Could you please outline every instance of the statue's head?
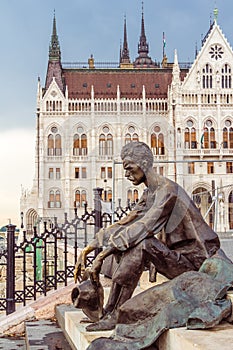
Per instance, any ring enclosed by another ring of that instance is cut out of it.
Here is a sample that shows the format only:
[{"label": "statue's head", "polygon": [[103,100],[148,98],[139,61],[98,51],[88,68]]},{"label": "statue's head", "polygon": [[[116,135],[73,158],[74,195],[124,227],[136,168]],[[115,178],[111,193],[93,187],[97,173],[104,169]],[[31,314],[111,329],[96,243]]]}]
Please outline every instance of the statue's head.
[{"label": "statue's head", "polygon": [[152,168],[153,164],[153,155],[151,150],[148,145],[143,142],[137,141],[133,141],[123,146],[121,153],[121,157],[123,161],[126,159],[130,160],[136,164],[142,169],[145,174],[147,173],[148,169]]}]

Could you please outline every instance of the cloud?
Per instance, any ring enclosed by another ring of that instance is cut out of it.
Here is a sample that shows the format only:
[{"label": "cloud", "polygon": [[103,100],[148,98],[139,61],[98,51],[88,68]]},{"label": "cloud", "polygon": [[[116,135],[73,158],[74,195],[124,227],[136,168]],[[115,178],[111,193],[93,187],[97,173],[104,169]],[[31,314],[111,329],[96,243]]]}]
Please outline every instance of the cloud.
[{"label": "cloud", "polygon": [[20,223],[20,205],[21,185],[25,188],[31,188],[34,175],[34,165],[35,143],[35,130],[14,129],[14,130],[5,131],[0,132],[0,162],[1,166],[0,175],[0,227],[9,223],[9,218],[12,223],[18,226]]}]

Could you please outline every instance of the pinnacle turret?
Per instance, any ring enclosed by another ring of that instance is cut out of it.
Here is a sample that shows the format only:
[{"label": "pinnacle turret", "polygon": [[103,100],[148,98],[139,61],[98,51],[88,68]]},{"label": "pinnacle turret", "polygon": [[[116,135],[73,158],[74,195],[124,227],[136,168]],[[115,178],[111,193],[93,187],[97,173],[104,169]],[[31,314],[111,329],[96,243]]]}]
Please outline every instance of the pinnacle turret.
[{"label": "pinnacle turret", "polygon": [[126,18],[124,20],[124,35],[123,48],[122,46],[121,52],[120,63],[130,63],[129,51],[128,46],[127,35]]},{"label": "pinnacle turret", "polygon": [[151,68],[155,67],[155,63],[152,60],[148,55],[149,51],[149,46],[146,39],[145,30],[144,16],[143,1],[142,4],[142,9],[141,28],[141,32],[138,47],[138,52],[139,56],[136,59],[134,63],[134,66],[138,68],[143,67]]},{"label": "pinnacle turret", "polygon": [[50,44],[49,47],[49,58],[47,72],[46,78],[45,89],[47,90],[54,79],[55,77],[55,80],[61,91],[64,93],[65,89],[64,88],[62,76],[61,54],[58,38],[56,26],[56,22],[55,13],[54,15],[53,22],[53,26]]},{"label": "pinnacle turret", "polygon": [[56,25],[56,20],[55,15],[54,13],[53,24],[53,28],[52,33],[51,40],[49,48],[49,59],[52,60],[60,60],[61,56],[60,46],[59,44],[57,32]]},{"label": "pinnacle turret", "polygon": [[143,53],[144,55],[149,53],[149,46],[146,40],[145,30],[144,17],[143,2],[142,4],[142,11],[141,28],[141,33],[139,42],[138,47],[138,51],[139,55]]}]

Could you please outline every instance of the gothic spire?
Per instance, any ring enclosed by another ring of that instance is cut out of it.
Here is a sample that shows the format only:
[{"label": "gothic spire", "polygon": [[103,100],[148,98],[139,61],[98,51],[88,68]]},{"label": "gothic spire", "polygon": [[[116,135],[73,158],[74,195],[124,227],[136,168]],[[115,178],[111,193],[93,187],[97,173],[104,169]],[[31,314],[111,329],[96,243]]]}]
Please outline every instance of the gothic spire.
[{"label": "gothic spire", "polygon": [[141,32],[138,47],[138,52],[139,56],[136,59],[134,63],[134,66],[140,68],[147,67],[155,67],[155,63],[152,60],[148,55],[149,51],[149,46],[147,42],[145,32],[144,15],[143,0],[142,2],[142,9],[141,28]]},{"label": "gothic spire", "polygon": [[138,46],[138,50],[139,56],[142,53],[147,55],[149,52],[149,46],[146,41],[145,29],[144,18],[144,14],[143,1],[142,4],[142,10],[141,27],[141,33],[139,42]]},{"label": "gothic spire", "polygon": [[52,34],[49,49],[49,59],[52,60],[60,60],[61,56],[61,54],[59,42],[57,33],[56,24],[55,12],[54,11],[53,26]]},{"label": "gothic spire", "polygon": [[129,51],[128,46],[127,35],[126,18],[125,16],[124,23],[124,37],[123,46],[121,52],[121,63],[130,63]]},{"label": "gothic spire", "polygon": [[54,79],[55,77],[55,80],[61,91],[64,93],[65,89],[63,83],[62,75],[61,54],[58,38],[56,26],[56,21],[55,14],[54,12],[53,25],[51,39],[49,47],[49,58],[47,72],[46,78],[45,89],[47,90]]}]

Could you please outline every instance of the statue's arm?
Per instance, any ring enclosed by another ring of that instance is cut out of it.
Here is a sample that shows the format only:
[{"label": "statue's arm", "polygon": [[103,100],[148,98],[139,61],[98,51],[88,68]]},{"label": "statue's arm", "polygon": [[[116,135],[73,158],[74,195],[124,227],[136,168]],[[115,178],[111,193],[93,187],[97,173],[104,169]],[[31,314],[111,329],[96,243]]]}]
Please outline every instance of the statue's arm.
[{"label": "statue's arm", "polygon": [[134,246],[147,237],[154,235],[160,232],[166,224],[170,216],[175,203],[177,197],[174,193],[166,191],[161,191],[148,211],[138,220],[129,225],[122,230],[118,232],[112,234],[109,239],[108,245],[112,246],[121,251],[124,251]]},{"label": "statue's arm", "polygon": [[99,275],[104,259],[113,254],[118,250],[114,247],[108,247],[98,254],[93,263],[91,268],[90,269],[90,274],[91,278],[94,282],[98,283],[99,279]]},{"label": "statue's arm", "polygon": [[82,250],[78,257],[78,259],[75,265],[74,274],[74,279],[76,284],[78,279],[80,281],[81,280],[84,274],[86,268],[86,264],[87,256],[90,252],[94,251],[95,249],[99,247],[99,243],[97,238],[96,238]]}]

